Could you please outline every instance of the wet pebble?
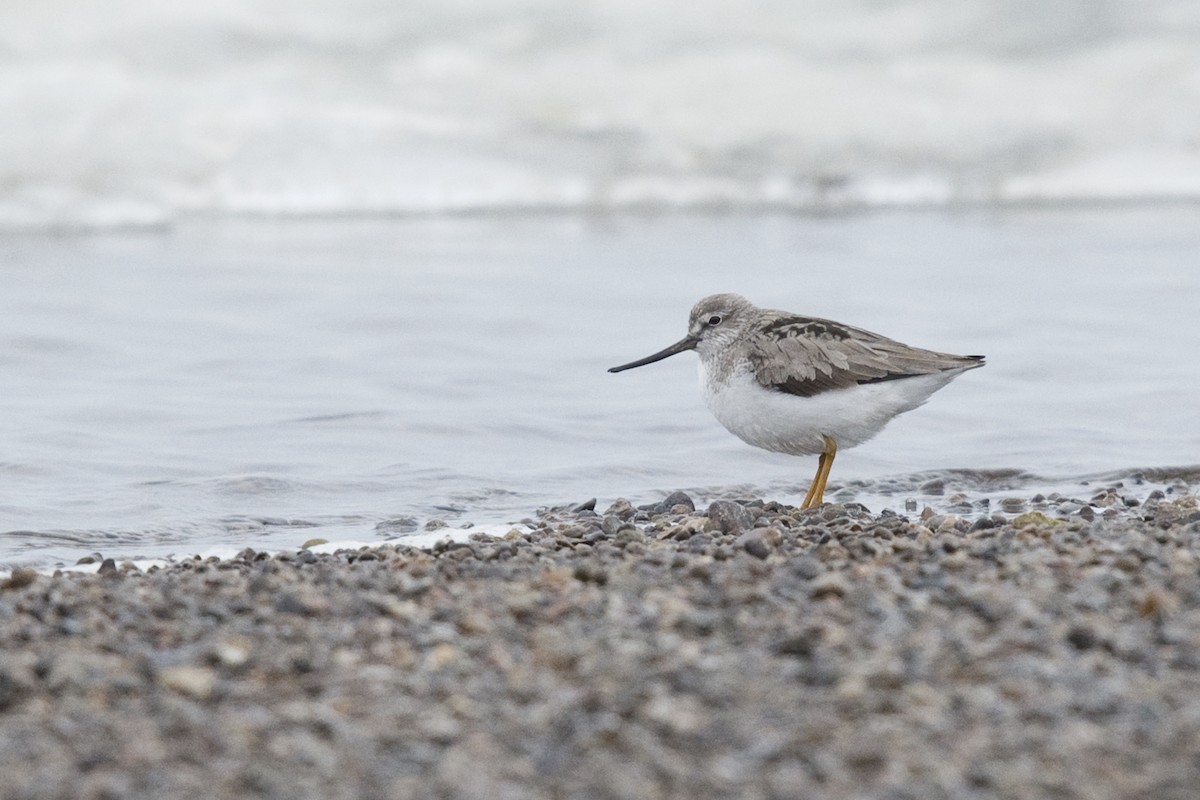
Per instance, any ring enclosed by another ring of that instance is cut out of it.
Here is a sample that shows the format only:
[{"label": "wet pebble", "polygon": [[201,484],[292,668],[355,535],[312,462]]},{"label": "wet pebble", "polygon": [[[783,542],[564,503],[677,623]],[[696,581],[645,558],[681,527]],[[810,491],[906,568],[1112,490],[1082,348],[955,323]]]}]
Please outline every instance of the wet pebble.
[{"label": "wet pebble", "polygon": [[638,510],[653,514],[680,513],[689,513],[695,510],[694,502],[689,495],[681,491],[675,491],[662,500],[655,503],[639,506]]},{"label": "wet pebble", "polygon": [[164,669],[159,672],[157,678],[159,684],[166,688],[196,700],[202,700],[207,698],[211,695],[216,682],[216,674],[210,669],[193,666],[177,666]]},{"label": "wet pebble", "polygon": [[407,516],[401,516],[382,521],[376,524],[375,531],[382,533],[406,533],[418,530],[420,526],[419,522],[416,518]]},{"label": "wet pebble", "polygon": [[0,582],[0,591],[5,591],[24,588],[35,582],[38,578],[38,574],[35,570],[26,568],[17,568],[12,571],[9,576]]},{"label": "wet pebble", "polygon": [[752,526],[754,519],[748,510],[739,503],[719,500],[710,504],[707,510],[707,516],[715,529],[725,534],[736,534]]},{"label": "wet pebble", "polygon": [[1006,513],[1019,513],[1025,510],[1027,506],[1026,500],[1018,497],[1007,497],[1001,499],[999,502],[1000,509]]},{"label": "wet pebble", "polygon": [[740,535],[735,542],[747,552],[760,559],[765,559],[778,550],[783,541],[783,534],[777,527],[764,527],[755,529]]}]

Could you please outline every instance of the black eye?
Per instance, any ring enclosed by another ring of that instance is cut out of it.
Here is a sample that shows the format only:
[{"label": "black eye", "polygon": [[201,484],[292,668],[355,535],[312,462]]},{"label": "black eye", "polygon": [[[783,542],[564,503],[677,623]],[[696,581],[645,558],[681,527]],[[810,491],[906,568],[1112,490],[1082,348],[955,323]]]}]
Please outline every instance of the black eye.
[{"label": "black eye", "polygon": [[713,315],[708,318],[707,322],[707,326],[714,327],[718,325],[722,322],[722,317],[719,315]]}]

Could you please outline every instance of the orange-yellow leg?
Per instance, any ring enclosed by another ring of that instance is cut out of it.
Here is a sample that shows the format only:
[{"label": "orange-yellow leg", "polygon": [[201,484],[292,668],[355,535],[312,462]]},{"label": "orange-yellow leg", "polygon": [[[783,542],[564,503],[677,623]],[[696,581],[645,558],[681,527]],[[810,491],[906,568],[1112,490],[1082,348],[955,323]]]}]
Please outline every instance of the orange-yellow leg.
[{"label": "orange-yellow leg", "polygon": [[812,505],[812,501],[816,491],[820,476],[824,469],[826,458],[825,453],[821,453],[819,457],[818,468],[804,499],[801,505],[801,509],[809,509]]},{"label": "orange-yellow leg", "polygon": [[800,508],[805,509],[823,504],[823,495],[837,450],[836,442],[830,437],[822,435],[826,447],[824,452],[820,455],[817,472]]}]

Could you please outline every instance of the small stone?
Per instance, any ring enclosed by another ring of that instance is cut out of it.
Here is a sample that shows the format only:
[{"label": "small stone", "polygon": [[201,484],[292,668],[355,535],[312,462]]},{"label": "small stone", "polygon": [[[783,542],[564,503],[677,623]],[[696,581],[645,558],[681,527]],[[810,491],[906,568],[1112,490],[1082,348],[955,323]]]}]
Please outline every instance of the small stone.
[{"label": "small stone", "polygon": [[574,514],[579,514],[586,511],[594,511],[597,500],[596,498],[591,498],[574,506],[569,511]]},{"label": "small stone", "polygon": [[618,542],[628,543],[637,542],[645,542],[646,538],[645,534],[635,526],[630,524],[624,524],[617,532],[614,538]]},{"label": "small stone", "polygon": [[105,558],[98,569],[98,574],[103,575],[116,575],[119,573],[114,559],[110,558]]},{"label": "small stone", "polygon": [[1169,612],[1174,604],[1168,595],[1156,589],[1150,589],[1137,604],[1137,613],[1143,617],[1160,616]]},{"label": "small stone", "polygon": [[662,500],[651,504],[639,506],[638,510],[655,514],[678,513],[674,511],[676,506],[685,506],[683,513],[689,513],[695,510],[695,506],[690,496],[681,491],[674,491]]},{"label": "small stone", "polygon": [[636,514],[636,510],[628,500],[623,498],[619,498],[604,512],[605,516],[610,515],[615,516],[622,520],[629,520]]},{"label": "small stone", "polygon": [[414,531],[420,527],[417,519],[409,516],[401,516],[378,522],[375,527],[376,532],[383,533],[406,533]]},{"label": "small stone", "polygon": [[574,577],[578,580],[585,583],[592,583],[602,586],[608,582],[608,574],[606,570],[600,566],[589,561],[577,566],[574,571]]},{"label": "small stone", "polygon": [[25,587],[35,582],[38,578],[38,574],[35,570],[27,568],[18,568],[13,570],[9,577],[0,583],[0,591],[4,591],[17,589]]},{"label": "small stone", "polygon": [[1097,638],[1093,630],[1089,627],[1081,625],[1076,625],[1069,630],[1066,637],[1069,643],[1077,649],[1082,650],[1086,650],[1095,646],[1097,642]]},{"label": "small stone", "polygon": [[381,613],[396,620],[403,622],[409,622],[416,618],[419,612],[419,608],[416,603],[411,600],[401,600],[389,595],[373,595],[367,598],[368,603]]},{"label": "small stone", "polygon": [[739,536],[735,543],[757,558],[765,559],[778,549],[783,541],[783,534],[778,528],[772,527],[756,528]]},{"label": "small stone", "polygon": [[1020,515],[1014,518],[1012,522],[1013,527],[1018,529],[1030,527],[1055,526],[1063,521],[1053,519],[1039,511],[1031,511]]},{"label": "small stone", "polygon": [[274,607],[277,612],[295,614],[303,616],[316,616],[326,613],[329,609],[329,600],[323,595],[306,593],[300,594],[289,592],[284,592],[276,599]]},{"label": "small stone", "polygon": [[1131,553],[1126,553],[1117,557],[1113,563],[1113,567],[1124,572],[1133,573],[1140,571],[1142,564],[1141,559],[1137,556]]},{"label": "small stone", "polygon": [[819,634],[815,634],[810,631],[803,631],[783,636],[772,643],[771,648],[776,654],[801,657],[806,658],[812,655],[818,643]]},{"label": "small stone", "polygon": [[946,553],[954,553],[959,551],[961,544],[961,540],[956,536],[950,533],[942,532],[937,535],[935,540],[936,544]]},{"label": "small stone", "polygon": [[431,519],[426,522],[424,527],[426,531],[432,531],[448,527],[448,523],[439,519]]},{"label": "small stone", "polygon": [[682,505],[687,507],[689,511],[695,511],[695,504],[691,497],[687,494],[681,491],[674,491],[664,501],[664,503],[669,503],[672,508],[676,506]]},{"label": "small stone", "polygon": [[1000,500],[999,503],[1001,510],[1007,513],[1017,513],[1022,511],[1026,508],[1026,503],[1022,498],[1016,497],[1008,497]]},{"label": "small stone", "polygon": [[951,514],[945,516],[940,522],[935,530],[939,532],[948,532],[957,531],[960,527],[965,525],[962,519],[956,515]]},{"label": "small stone", "polygon": [[803,556],[790,561],[791,569],[794,574],[799,577],[806,580],[811,580],[822,574],[824,570],[821,563],[816,559],[809,556]]},{"label": "small stone", "polygon": [[475,636],[484,635],[493,630],[494,626],[490,616],[481,610],[473,609],[463,611],[459,616],[456,627],[459,633],[469,636]]},{"label": "small stone", "polygon": [[216,680],[216,676],[212,669],[193,666],[177,666],[165,668],[157,674],[157,682],[163,687],[197,700],[202,700],[211,696]]},{"label": "small stone", "polygon": [[844,597],[850,591],[850,586],[846,578],[839,572],[828,572],[814,579],[810,586],[810,596],[814,599],[832,596],[837,597]]},{"label": "small stone", "polygon": [[719,500],[711,503],[707,511],[707,516],[717,530],[725,534],[737,534],[751,527],[753,518],[746,508],[736,502]]},{"label": "small stone", "polygon": [[322,538],[315,538],[305,541],[300,547],[300,549],[305,550],[320,545],[327,544],[329,540]]},{"label": "small stone", "polygon": [[236,668],[245,665],[249,660],[251,644],[249,639],[240,636],[222,640],[213,646],[212,657],[218,664],[228,667]]},{"label": "small stone", "polygon": [[459,648],[454,645],[447,642],[443,642],[435,646],[428,654],[428,661],[430,666],[434,669],[440,669],[450,665],[458,661],[461,655]]}]

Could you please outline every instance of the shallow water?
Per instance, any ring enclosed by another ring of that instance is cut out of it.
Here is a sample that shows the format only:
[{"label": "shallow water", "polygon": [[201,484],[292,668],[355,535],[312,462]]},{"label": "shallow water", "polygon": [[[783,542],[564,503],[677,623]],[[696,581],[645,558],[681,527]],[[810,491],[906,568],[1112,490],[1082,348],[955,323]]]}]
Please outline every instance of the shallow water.
[{"label": "shallow water", "polygon": [[[988,355],[988,366],[962,377],[862,447],[839,454],[830,489],[848,486],[871,507],[902,504],[929,476],[951,468],[984,471],[978,480],[951,476],[979,497],[1004,490],[989,470],[1018,470],[1014,488],[1085,493],[1082,481],[1200,463],[1200,325],[1199,226],[1194,208],[882,214],[820,218],[777,216],[671,216],[659,218],[495,218],[189,223],[161,233],[7,237],[0,242],[0,376],[0,565],[70,563],[93,550],[116,557],[202,552],[216,546],[291,547],[311,538],[367,540],[402,534],[436,517],[454,524],[514,522],[538,506],[623,496],[647,502],[680,487],[707,497],[745,490],[797,503],[816,462],[748,448],[721,429],[701,405],[691,353],[617,376],[604,369],[656,350],[680,338],[691,303],[712,291],[737,291],[762,304],[837,319],[933,349]],[[1155,484],[1196,483],[1195,470],[1151,474]]]}]

